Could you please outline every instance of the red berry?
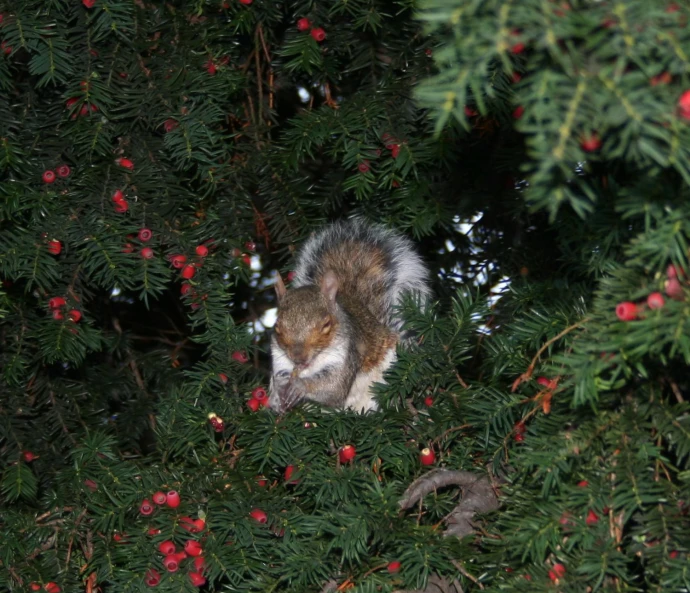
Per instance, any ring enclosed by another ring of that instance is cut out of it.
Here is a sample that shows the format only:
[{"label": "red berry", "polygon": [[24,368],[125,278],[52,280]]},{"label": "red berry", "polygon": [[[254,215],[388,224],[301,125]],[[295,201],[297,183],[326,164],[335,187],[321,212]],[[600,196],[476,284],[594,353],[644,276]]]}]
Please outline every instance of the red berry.
[{"label": "red berry", "polygon": [[134,168],[134,162],[127,158],[119,158],[115,160],[115,163],[120,166],[129,170],[133,170]]},{"label": "red berry", "polygon": [[267,481],[266,479],[262,477],[258,477],[257,479],[257,483],[259,487],[264,487],[267,485]]},{"label": "red berry", "polygon": [[148,516],[152,514],[154,510],[154,508],[150,501],[148,499],[144,499],[141,504],[140,509],[140,513],[145,516]]},{"label": "red berry", "polygon": [[[171,262],[174,268],[179,269],[183,267],[187,259],[185,255],[181,255],[179,254],[171,257]],[[191,286],[187,284],[186,286]]]},{"label": "red berry", "polygon": [[525,434],[526,430],[526,426],[524,422],[523,421],[519,421],[515,423],[514,427],[514,431],[518,434]]},{"label": "red berry", "polygon": [[358,165],[358,169],[360,173],[365,173],[369,171],[370,169],[369,161],[368,160],[364,160]]},{"label": "red berry", "polygon": [[97,483],[92,480],[88,479],[86,479],[83,484],[93,492],[95,492],[98,488],[98,487]]},{"label": "red berry", "polygon": [[160,491],[156,491],[152,496],[152,499],[154,503],[158,505],[162,505],[166,503],[166,498],[167,500],[166,494]]},{"label": "red berry", "polygon": [[68,320],[69,320],[75,323],[79,322],[82,316],[81,312],[75,309],[69,311],[67,316]]},{"label": "red berry", "polygon": [[153,249],[149,247],[146,247],[141,250],[141,256],[145,259],[151,259],[154,257],[154,253]]},{"label": "red berry", "polygon": [[516,54],[516,55],[522,53],[526,47],[524,43],[520,42],[517,43],[511,47],[511,53]]},{"label": "red berry", "polygon": [[242,256],[242,260],[245,265],[250,266],[251,264],[251,257],[247,254],[243,254]]},{"label": "red berry", "polygon": [[63,314],[60,310],[56,309],[52,311],[52,313],[53,319],[57,320],[61,320],[64,319],[64,315]]},{"label": "red berry", "polygon": [[309,29],[311,25],[310,21],[306,18],[300,18],[297,22],[296,26],[299,31],[303,32]]},{"label": "red berry", "polygon": [[249,409],[253,412],[255,412],[259,409],[261,405],[258,399],[252,397],[247,401],[247,405]]},{"label": "red berry", "polygon": [[220,380],[223,384],[227,384],[228,380],[228,379],[227,375],[223,373],[219,373],[218,376]]},{"label": "red berry", "polygon": [[185,552],[190,556],[195,557],[201,555],[203,551],[200,543],[194,540],[189,540],[185,543],[184,548]]},{"label": "red berry", "polygon": [[665,303],[663,296],[660,292],[655,292],[648,295],[647,300],[647,304],[650,309],[659,309],[663,307]]},{"label": "red berry", "polygon": [[120,213],[126,213],[128,210],[128,204],[127,202],[123,200],[124,201],[118,202],[114,205],[115,212]]},{"label": "red berry", "polygon": [[253,0],[239,0],[240,3],[245,5],[249,5],[251,4]]},{"label": "red berry", "polygon": [[261,403],[262,403],[268,399],[268,396],[266,390],[262,387],[257,387],[252,390],[252,397],[256,399]]},{"label": "red berry", "polygon": [[638,315],[637,308],[635,304],[631,302],[620,302],[616,307],[615,313],[619,320],[624,321],[630,321],[636,319]]},{"label": "red berry", "polygon": [[290,481],[292,476],[295,471],[295,466],[293,465],[288,465],[285,470],[284,475],[284,480],[290,484],[297,484],[299,480],[294,480]]},{"label": "red berry", "polygon": [[671,278],[666,281],[664,286],[666,294],[670,297],[676,300],[684,300],[684,292],[681,284],[678,278]]},{"label": "red berry", "polygon": [[54,297],[49,300],[49,308],[52,309],[56,309],[61,307],[65,305],[66,303],[65,299],[62,297]]},{"label": "red berry", "polygon": [[690,120],[690,90],[684,92],[681,96],[678,101],[679,114],[682,119]]},{"label": "red berry", "polygon": [[587,480],[582,480],[578,482],[577,486],[583,488],[588,487],[588,485],[589,485]]},{"label": "red berry", "polygon": [[672,80],[672,75],[668,72],[662,72],[662,73],[651,78],[650,83],[652,86],[656,86],[660,84],[669,84]]},{"label": "red berry", "polygon": [[392,574],[398,573],[401,567],[401,563],[398,561],[391,561],[387,566],[387,571]]},{"label": "red berry", "polygon": [[201,556],[199,556],[193,559],[193,565],[196,571],[200,573],[205,569],[205,559]]},{"label": "red berry", "polygon": [[596,133],[586,135],[581,138],[581,148],[586,152],[593,152],[597,150],[601,147],[601,141],[599,137]]},{"label": "red berry", "polygon": [[523,442],[525,439],[525,437],[523,433],[515,433],[513,439],[517,442]]},{"label": "red berry", "polygon": [[175,553],[176,548],[174,543],[170,540],[166,540],[159,544],[158,549],[164,556],[167,556]]},{"label": "red berry", "polygon": [[52,183],[56,180],[56,175],[54,171],[50,170],[46,170],[42,175],[42,178],[45,183]]},{"label": "red berry", "polygon": [[521,118],[524,113],[524,108],[523,106],[519,106],[514,109],[512,116],[516,120]]},{"label": "red berry", "polygon": [[149,587],[153,587],[157,586],[160,582],[161,578],[160,573],[154,569],[148,569],[145,575],[145,582]]},{"label": "red berry", "polygon": [[355,458],[356,454],[356,450],[354,446],[350,445],[346,445],[340,448],[339,455],[339,459],[341,463],[345,463],[350,461]]},{"label": "red berry", "polygon": [[212,60],[208,60],[205,64],[205,68],[210,75],[215,75],[217,71],[217,67],[216,66],[213,62]]},{"label": "red berry", "polygon": [[53,239],[48,242],[48,250],[50,254],[56,255],[60,254],[62,250],[62,245],[60,241],[58,240]]},{"label": "red berry", "polygon": [[396,159],[399,155],[400,149],[400,145],[398,144],[393,145],[393,146],[391,150],[391,154],[392,158]]},{"label": "red berry", "polygon": [[672,559],[676,559],[678,557],[679,553],[677,550],[674,550],[669,553],[669,557]]},{"label": "red berry", "polygon": [[587,525],[593,525],[597,523],[599,519],[598,515],[592,510],[590,509],[588,512],[587,516],[585,521]]},{"label": "red berry", "polygon": [[196,270],[195,266],[188,264],[189,265],[185,265],[183,269],[182,268],[181,276],[186,279],[191,279],[195,274]]},{"label": "red berry", "polygon": [[118,543],[124,543],[128,540],[125,539],[127,538],[126,534],[122,534],[116,533],[113,536],[113,540]]},{"label": "red berry", "polygon": [[566,573],[566,569],[564,565],[560,563],[555,563],[557,564],[554,564],[552,569],[555,574],[558,578],[560,578],[564,577]]},{"label": "red berry", "polygon": [[125,243],[122,250],[123,253],[132,253],[134,250],[134,245],[131,243]]},{"label": "red berry", "polygon": [[324,29],[319,27],[317,28],[313,28],[310,32],[310,36],[318,42],[322,42],[326,37],[326,33]]},{"label": "red berry", "polygon": [[60,165],[56,170],[57,175],[62,178],[66,178],[70,175],[71,171],[70,167],[66,165]]},{"label": "red berry", "polygon": [[174,508],[178,507],[180,503],[180,497],[178,492],[174,491],[169,491],[166,495],[166,503],[168,507]]},{"label": "red berry", "polygon": [[[200,587],[202,586],[207,582],[204,576],[198,572],[190,572],[189,575],[190,580],[193,586]],[[240,0],[241,3],[247,4],[251,3],[251,0]]]},{"label": "red berry", "polygon": [[250,516],[256,521],[263,524],[267,522],[267,514],[262,510],[254,508],[250,513]]},{"label": "red berry", "polygon": [[151,536],[155,536],[160,534],[161,532],[161,530],[156,528],[149,528],[147,532],[148,535]]},{"label": "red berry", "polygon": [[429,448],[424,448],[420,453],[419,458],[422,465],[430,465],[434,463],[436,458],[435,459],[435,454],[433,450]]},{"label": "red berry", "polygon": [[231,356],[232,359],[243,364],[247,362],[248,361],[248,357],[246,353],[241,351],[235,351]]},{"label": "red berry", "polygon": [[118,202],[123,202],[125,198],[123,193],[120,189],[116,189],[112,196],[112,200],[117,203]]},{"label": "red berry", "polygon": [[208,249],[209,248],[204,245],[200,245],[196,247],[195,251],[198,256],[202,257],[206,257],[208,254]]},{"label": "red berry", "polygon": [[138,235],[139,240],[145,242],[149,241],[152,237],[152,231],[147,228],[143,228],[139,230]]},{"label": "red berry", "polygon": [[43,588],[42,587],[39,583],[35,582],[33,582],[32,584],[31,582],[30,589],[33,591],[39,591]]},{"label": "red berry", "polygon": [[37,458],[37,457],[33,452],[29,451],[24,451],[22,454],[24,461],[28,462],[32,462],[33,460]]},{"label": "red berry", "polygon": [[164,129],[166,133],[168,133],[177,128],[179,124],[176,120],[173,119],[169,119],[164,122]]},{"label": "red berry", "polygon": [[478,111],[466,105],[464,107],[464,112],[467,117],[474,117],[478,115]]},{"label": "red berry", "polygon": [[181,517],[180,520],[180,527],[191,533],[200,533],[205,527],[205,521],[202,519],[193,519],[190,517]]},{"label": "red berry", "polygon": [[519,72],[515,72],[511,75],[511,79],[512,83],[516,84],[520,82],[522,79],[522,74],[518,73]]},{"label": "red berry", "polygon": [[246,243],[245,241],[245,248],[249,251],[256,251],[256,246],[255,242],[251,241],[247,241]]},{"label": "red berry", "polygon": [[96,0],[82,0],[83,5],[88,9],[92,8],[96,3]]},{"label": "red berry", "polygon": [[166,556],[163,560],[163,564],[168,572],[176,572],[179,567],[179,562],[180,560],[177,554],[172,554]]},{"label": "red berry", "polygon": [[287,280],[288,282],[292,282],[293,281],[295,276],[295,272],[294,271],[290,271],[287,275]]},{"label": "red berry", "polygon": [[60,593],[61,589],[59,585],[56,584],[58,583],[53,582],[49,582],[45,584],[44,588],[47,593]]},{"label": "red berry", "polygon": [[424,399],[424,404],[428,407],[432,407],[434,400],[431,396],[426,396]]},{"label": "red berry", "polygon": [[224,421],[221,419],[217,419],[215,423],[212,423],[215,432],[220,433],[224,431]]}]

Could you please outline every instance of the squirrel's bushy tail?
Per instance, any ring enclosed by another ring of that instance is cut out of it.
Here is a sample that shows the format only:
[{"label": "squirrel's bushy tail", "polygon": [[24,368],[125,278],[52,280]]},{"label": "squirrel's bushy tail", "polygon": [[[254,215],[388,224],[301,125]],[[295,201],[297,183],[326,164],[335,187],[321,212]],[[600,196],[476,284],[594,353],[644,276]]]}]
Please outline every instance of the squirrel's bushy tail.
[{"label": "squirrel's bushy tail", "polygon": [[405,237],[387,229],[383,225],[369,223],[360,219],[353,219],[333,223],[305,241],[297,258],[294,287],[317,284],[325,272],[330,269],[336,274],[342,291],[359,299],[381,323],[398,331],[403,321],[395,314],[395,309],[408,294],[424,303],[430,296],[428,270],[411,241]]}]

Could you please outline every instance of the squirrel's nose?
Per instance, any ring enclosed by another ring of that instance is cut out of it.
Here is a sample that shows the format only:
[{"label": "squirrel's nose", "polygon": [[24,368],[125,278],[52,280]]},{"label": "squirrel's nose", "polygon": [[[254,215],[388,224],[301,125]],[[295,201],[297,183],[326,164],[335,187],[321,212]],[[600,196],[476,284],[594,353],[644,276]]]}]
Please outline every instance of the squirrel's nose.
[{"label": "squirrel's nose", "polygon": [[291,354],[291,358],[293,362],[297,365],[302,365],[306,363],[307,357],[305,351],[301,348],[294,348]]}]

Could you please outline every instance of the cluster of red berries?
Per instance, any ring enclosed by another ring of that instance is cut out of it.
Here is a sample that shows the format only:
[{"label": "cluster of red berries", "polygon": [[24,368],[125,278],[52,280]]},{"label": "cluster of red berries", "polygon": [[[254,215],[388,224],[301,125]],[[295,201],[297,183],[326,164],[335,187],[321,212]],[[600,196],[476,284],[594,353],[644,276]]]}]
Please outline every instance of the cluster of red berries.
[{"label": "cluster of red berries", "polygon": [[247,402],[247,406],[252,412],[256,412],[259,408],[268,406],[268,395],[265,389],[259,386],[255,388],[252,392],[252,396]]},{"label": "cluster of red berries", "polygon": [[[60,297],[51,297],[48,302],[48,306],[52,313],[53,319],[58,320],[63,320],[65,316],[63,311],[67,304],[66,298]],[[79,322],[82,316],[81,312],[76,309],[72,309],[67,312],[67,319],[75,323]]]},{"label": "cluster of red berries", "polygon": [[116,189],[112,196],[112,200],[114,205],[115,212],[120,213],[126,213],[128,210],[128,203],[121,189]]},{"label": "cluster of red berries", "polygon": [[61,593],[61,587],[56,583],[51,581],[42,586],[38,583],[35,582],[30,584],[30,589],[35,592],[39,591],[44,590],[48,593]]},{"label": "cluster of red berries", "polygon": [[551,580],[556,583],[566,575],[566,569],[564,565],[560,563],[554,563],[552,567],[548,573]]},{"label": "cluster of red berries", "polygon": [[[202,267],[204,258],[208,255],[209,249],[207,245],[202,244],[195,247],[195,253],[197,258],[194,262],[188,263],[188,259],[186,255],[182,254],[176,254],[169,256],[169,260],[173,267],[181,270],[180,274],[183,279],[188,280],[194,277],[197,268]],[[183,296],[192,291],[192,287],[188,283],[184,283],[181,288],[181,292]]]},{"label": "cluster of red berries", "polygon": [[67,178],[71,174],[71,170],[69,166],[65,164],[59,166],[54,170],[45,170],[42,175],[42,180],[46,183],[51,184],[55,182],[57,178]]},{"label": "cluster of red berries", "polygon": [[[669,297],[675,300],[684,300],[684,292],[681,280],[685,278],[685,274],[682,270],[680,271],[674,265],[670,265],[667,269],[667,280],[665,281],[664,290]],[[628,301],[616,304],[615,312],[619,320],[624,321],[630,321],[638,319],[642,317],[645,309],[645,305]],[[646,307],[652,310],[664,308],[665,303],[663,295],[659,292],[654,292],[649,294],[646,300]]]},{"label": "cluster of red berries", "polygon": [[303,17],[298,20],[296,26],[299,31],[304,32],[310,29],[310,34],[313,39],[320,43],[326,38],[326,33],[324,29],[320,27],[312,28],[309,19]]}]

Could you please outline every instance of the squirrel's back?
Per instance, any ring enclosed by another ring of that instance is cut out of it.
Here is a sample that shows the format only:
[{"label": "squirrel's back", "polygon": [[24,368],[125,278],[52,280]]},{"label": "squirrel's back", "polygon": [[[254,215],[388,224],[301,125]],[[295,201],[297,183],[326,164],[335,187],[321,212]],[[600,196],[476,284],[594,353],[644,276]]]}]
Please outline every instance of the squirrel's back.
[{"label": "squirrel's back", "polygon": [[371,224],[359,219],[351,219],[329,225],[306,241],[298,254],[293,287],[318,284],[326,271],[331,270],[335,273],[342,293],[357,297],[381,323],[398,331],[402,322],[394,313],[394,307],[400,304],[407,293],[424,301],[429,297],[428,270],[409,239],[378,224]]}]

